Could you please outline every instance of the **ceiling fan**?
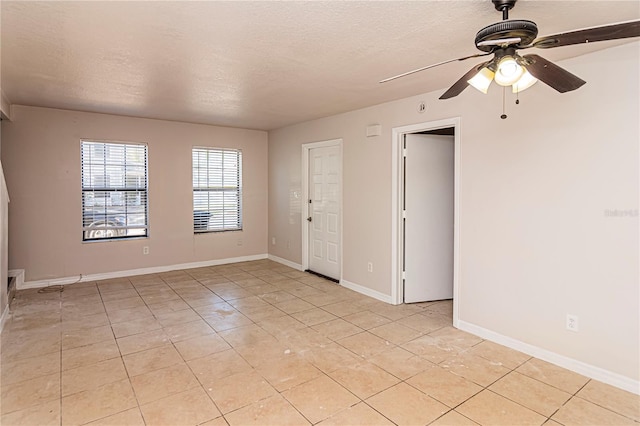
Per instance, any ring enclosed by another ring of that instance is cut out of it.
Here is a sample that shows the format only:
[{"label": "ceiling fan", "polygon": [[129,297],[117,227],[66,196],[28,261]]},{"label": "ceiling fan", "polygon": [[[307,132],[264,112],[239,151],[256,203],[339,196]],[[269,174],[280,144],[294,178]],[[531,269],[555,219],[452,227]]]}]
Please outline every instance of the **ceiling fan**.
[{"label": "ceiling fan", "polygon": [[380,81],[382,83],[455,61],[463,61],[472,58],[493,55],[492,59],[474,66],[448,89],[439,99],[447,99],[458,96],[469,84],[486,94],[492,81],[504,87],[512,86],[513,93],[518,93],[530,87],[539,80],[561,93],[578,89],[587,82],[536,54],[519,55],[517,51],[532,48],[546,49],[578,44],[635,37],[640,36],[640,20],[613,24],[566,32],[537,38],[538,30],[536,23],[528,20],[509,20],[509,10],[513,8],[517,0],[492,0],[496,9],[502,13],[503,21],[482,28],[476,35],[475,44],[481,53],[441,62],[400,74]]}]

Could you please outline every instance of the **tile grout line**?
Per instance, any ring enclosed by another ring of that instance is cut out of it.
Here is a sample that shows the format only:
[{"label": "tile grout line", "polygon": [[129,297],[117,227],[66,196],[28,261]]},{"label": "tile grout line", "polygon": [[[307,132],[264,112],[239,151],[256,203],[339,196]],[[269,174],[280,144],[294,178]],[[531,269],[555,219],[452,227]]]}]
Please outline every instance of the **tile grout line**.
[{"label": "tile grout line", "polygon": [[63,329],[63,323],[62,319],[63,315],[63,310],[62,291],[60,294],[60,328],[59,332],[60,340],[60,360],[59,391],[59,404],[58,402],[59,410],[59,426],[62,426],[63,416],[63,409],[62,405],[63,399],[62,393],[63,379],[63,336],[62,337]]},{"label": "tile grout line", "polygon": [[[507,372],[485,386],[478,392],[461,402],[432,421],[435,421],[448,413],[449,413],[476,396],[481,392],[486,390],[518,405],[519,406],[538,414],[541,414],[536,411],[521,404],[489,388],[499,381],[512,374],[515,372],[542,384],[552,387],[561,391],[566,392],[562,389],[556,387],[537,378],[531,377],[516,370],[533,359],[536,359],[530,356],[526,361],[514,366],[513,368],[509,368]],[[291,288],[285,289],[280,287],[253,274],[251,271],[262,270],[258,268],[250,270],[244,270],[239,268],[241,272],[234,272],[231,270],[228,272],[224,272],[231,275],[245,273],[265,283],[270,286],[273,286],[279,289],[271,292],[280,291],[291,294],[298,300],[302,300],[310,304],[312,307],[299,312],[315,309],[318,309],[346,322],[355,326],[360,327],[349,321],[344,318],[352,314],[349,314],[338,316],[324,309],[324,307],[334,304],[333,302],[319,306],[307,301],[305,297],[296,296],[290,293]],[[245,314],[235,306],[230,304],[227,300],[219,296],[211,289],[202,283],[193,275],[187,272],[187,275],[190,276],[193,281],[198,283],[198,285],[207,289],[207,291],[219,297],[232,307],[234,311],[240,314],[249,320],[251,324],[256,326],[280,343],[287,341],[282,339],[285,337],[268,331],[263,322],[273,317],[267,317],[255,320]],[[181,289],[177,285],[175,289],[171,284],[178,285],[183,281],[178,280],[174,283],[169,284],[161,274],[157,274],[157,278],[161,280],[164,285],[167,285],[176,296],[190,308],[183,309],[195,312],[198,318],[206,323],[211,330],[217,335],[218,333],[206,320],[183,296],[190,293],[186,290],[184,293],[176,291],[176,288]],[[572,394],[567,392],[571,396],[558,408],[549,416],[542,414],[543,417],[548,421],[564,406],[570,402],[574,398],[578,398],[603,409],[607,411],[633,420],[633,419],[623,414],[603,406],[596,402],[591,402],[591,400],[583,398],[577,394],[592,382],[588,380],[583,385]],[[63,383],[62,379],[63,371],[62,361],[63,357],[63,344],[62,344],[64,332],[62,322],[63,313],[62,302],[62,296],[59,294],[60,312],[59,320],[60,328],[59,332],[60,342],[60,377],[59,392],[60,397],[59,401],[60,419],[60,424],[63,424],[62,413],[62,389]],[[315,377],[320,377],[324,376],[329,378],[333,382],[354,396],[358,401],[346,408],[342,409],[326,418],[329,418],[334,416],[343,411],[353,407],[363,401],[365,405],[384,417],[388,418],[371,406],[363,399],[354,394],[350,389],[344,386],[323,370],[317,367],[315,363],[310,362],[311,365],[321,373]],[[340,339],[329,338],[313,328],[317,324],[309,325],[303,322],[305,330],[313,330],[320,335],[321,335],[333,344],[357,357],[358,362],[366,362],[378,366],[370,360],[375,355],[373,354],[364,358],[359,355],[339,342]],[[435,398],[406,382],[416,374],[404,380],[384,368],[377,366],[400,381],[393,385],[386,387],[367,397],[367,399],[379,394],[401,383],[406,384],[417,390],[428,397],[440,402]],[[115,337],[115,332],[111,323],[111,319],[106,311],[106,305],[99,288],[96,282],[96,287],[102,303],[102,307],[110,327],[112,336],[115,340],[118,351],[122,363],[124,364],[124,359],[119,346]],[[405,325],[400,322],[403,319],[416,314],[420,314],[426,312],[427,305],[419,311],[414,312],[404,317],[393,319],[383,316],[391,322],[386,324],[392,324]],[[484,356],[472,354],[470,351],[474,348],[486,341],[481,339],[481,341],[460,351],[459,354],[463,354],[468,353],[472,355],[477,356],[483,360],[491,362],[491,358],[485,358]],[[261,296],[264,296],[270,292],[267,292],[263,294],[252,293],[252,295],[245,297],[256,297],[265,302],[267,306],[278,309],[275,304],[280,302],[263,299]],[[315,286],[299,281],[299,277],[297,278],[290,277],[286,280],[290,280],[289,279],[307,287],[316,289],[326,294],[328,290],[321,288],[316,288]],[[197,379],[197,377],[182,355],[177,349],[176,344],[172,339],[168,339],[172,346],[179,354],[183,363],[188,366],[191,374]],[[205,391],[202,383],[198,380],[199,387],[206,393],[209,399],[218,410],[225,421],[227,421],[225,416],[217,406],[217,405],[211,396]],[[128,284],[132,286],[138,296],[142,299],[144,306],[148,308],[150,306],[142,297],[138,289],[128,277],[127,280]],[[445,327],[441,327],[441,328],[427,332],[418,331],[420,335],[408,341],[410,342],[421,337],[427,336]],[[278,395],[288,401],[284,396],[283,393],[288,390],[304,384],[316,378],[315,378],[285,389],[281,392],[275,389]],[[431,361],[411,351],[409,351],[412,355],[431,363],[441,368],[442,360],[439,364]],[[238,352],[234,346],[230,344],[227,340],[220,336],[234,351],[234,353],[247,362],[245,358]],[[405,350],[401,345],[390,342],[393,345],[379,353],[381,353],[398,348]],[[362,310],[357,312],[368,312],[377,315],[372,307],[368,307],[363,305]],[[293,315],[298,312],[291,313],[283,312],[282,318],[287,318],[297,320]],[[368,330],[370,329],[364,329],[364,330],[353,335],[365,333],[365,332],[379,338],[383,338]],[[136,396],[136,402],[141,415],[140,403],[134,389],[133,392],[135,398]],[[288,402],[303,418],[307,418],[294,405]],[[262,284],[258,284],[245,287],[239,286],[243,289],[247,289],[264,285]],[[130,384],[131,386],[131,378],[125,364],[125,370]],[[158,322],[158,318],[152,310],[151,312],[152,318]],[[166,327],[161,324],[158,325],[164,334]],[[258,373],[272,388],[274,388],[265,377]],[[256,368],[250,363],[251,371],[257,372]],[[177,325],[187,324],[192,321],[189,321],[185,323],[180,320]],[[254,403],[251,403],[229,413],[234,412]],[[193,302],[193,296],[184,296],[189,299]],[[334,303],[346,303],[346,300],[342,300]],[[231,278],[229,282],[237,285]],[[334,320],[328,320],[318,324],[321,324]],[[244,298],[240,297],[241,298],[229,299],[230,300],[236,300]],[[172,312],[178,312],[182,309],[178,309],[177,311],[169,311]],[[234,327],[228,330],[233,330],[238,327]],[[243,308],[245,311],[251,308]],[[221,272],[220,276],[225,277]],[[258,402],[263,400],[266,398],[262,398]],[[350,336],[348,336],[341,338],[344,339]],[[217,273],[219,272],[214,270],[213,272]],[[275,318],[280,318],[280,316],[276,316]],[[405,327],[412,328],[411,326],[407,326]],[[455,411],[460,415],[465,416]],[[240,280],[241,278],[235,278]],[[450,372],[452,374],[458,374]],[[143,421],[145,421],[143,415]],[[137,334],[141,333],[133,333]]]},{"label": "tile grout line", "polygon": [[[113,329],[113,325],[110,318],[109,320],[116,345],[120,354],[120,359],[124,368],[126,372],[130,387],[136,401],[136,405],[141,418],[146,426],[147,422],[144,416],[138,396],[131,380],[129,369],[127,367],[119,345]],[[129,283],[134,289],[145,305],[144,306],[148,308],[148,306],[140,294],[137,288],[129,278]],[[108,312],[106,317],[109,317]],[[123,412],[127,410],[123,410]],[[105,310],[106,312],[106,305]]]},{"label": "tile grout line", "polygon": [[[102,302],[105,314],[109,322],[109,326],[114,339],[115,344],[118,349],[119,357],[125,371],[129,385],[136,401],[136,404],[141,417],[146,426],[146,422],[144,419],[137,396],[131,382],[131,377],[125,363],[124,364],[124,359],[116,338],[115,333],[112,326],[111,320],[109,316],[105,306],[102,292],[100,290],[98,285],[96,284],[100,298]],[[106,415],[106,416],[91,420],[85,423],[90,423],[99,420],[105,419],[111,416],[119,414],[129,410],[131,408],[127,408],[120,411]],[[133,285],[128,278],[127,279],[134,289],[139,294]]]}]

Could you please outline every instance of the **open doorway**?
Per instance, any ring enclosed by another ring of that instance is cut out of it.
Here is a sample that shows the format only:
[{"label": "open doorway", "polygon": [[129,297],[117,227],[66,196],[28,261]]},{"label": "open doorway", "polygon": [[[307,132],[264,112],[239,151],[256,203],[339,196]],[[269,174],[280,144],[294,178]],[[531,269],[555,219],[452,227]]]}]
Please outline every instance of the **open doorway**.
[{"label": "open doorway", "polygon": [[458,309],[457,303],[459,252],[459,165],[460,153],[459,120],[458,118],[394,128],[392,146],[393,210],[392,219],[393,223],[392,298],[395,304],[453,299],[453,325],[457,327]]}]

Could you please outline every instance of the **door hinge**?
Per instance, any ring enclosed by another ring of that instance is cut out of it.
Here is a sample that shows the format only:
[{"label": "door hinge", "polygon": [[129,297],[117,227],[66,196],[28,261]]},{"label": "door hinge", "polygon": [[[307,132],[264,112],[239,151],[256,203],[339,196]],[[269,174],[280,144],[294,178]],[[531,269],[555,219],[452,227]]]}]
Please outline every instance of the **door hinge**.
[{"label": "door hinge", "polygon": [[402,278],[404,280],[406,280],[406,271],[402,271],[401,279]]},{"label": "door hinge", "polygon": [[402,219],[406,219],[407,218],[407,214],[406,210],[403,210],[402,213]]},{"label": "door hinge", "polygon": [[402,150],[402,154],[404,158],[405,157],[406,159],[407,155],[407,149],[405,146]]}]

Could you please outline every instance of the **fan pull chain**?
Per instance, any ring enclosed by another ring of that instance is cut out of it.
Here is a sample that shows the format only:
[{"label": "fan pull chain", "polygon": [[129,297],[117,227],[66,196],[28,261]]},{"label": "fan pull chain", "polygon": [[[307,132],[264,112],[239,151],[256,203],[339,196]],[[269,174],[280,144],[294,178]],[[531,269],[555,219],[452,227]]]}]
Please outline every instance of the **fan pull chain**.
[{"label": "fan pull chain", "polygon": [[506,111],[506,87],[503,87],[503,93],[502,106],[503,112],[501,116],[500,117],[501,119],[505,119],[507,118]]}]

